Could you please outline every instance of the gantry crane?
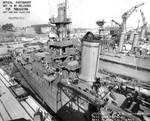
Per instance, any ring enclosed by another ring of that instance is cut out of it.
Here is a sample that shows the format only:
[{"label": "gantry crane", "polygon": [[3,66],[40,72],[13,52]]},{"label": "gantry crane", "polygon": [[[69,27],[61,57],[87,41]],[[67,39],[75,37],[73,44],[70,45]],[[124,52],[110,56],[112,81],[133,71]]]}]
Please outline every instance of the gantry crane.
[{"label": "gantry crane", "polygon": [[112,22],[119,26],[120,27],[116,30],[119,32],[116,32],[120,35],[121,34],[122,26],[122,25],[114,20],[111,20]]},{"label": "gantry crane", "polygon": [[114,24],[118,26],[117,28],[115,27],[114,29],[113,27],[111,31],[110,29],[110,34],[111,34],[115,42],[114,43],[118,45],[119,43],[120,37],[122,30],[121,32],[122,28],[122,25],[114,20],[111,20],[112,23],[116,23]]},{"label": "gantry crane", "polygon": [[142,4],[139,4],[133,7],[126,12],[122,15],[122,31],[120,39],[119,47],[119,51],[122,51],[122,48],[124,41],[126,30],[126,24],[127,20],[136,9],[143,5],[144,5],[144,3],[140,3]]},{"label": "gantry crane", "polygon": [[140,3],[142,4],[139,4],[133,7],[122,15],[122,21],[123,19],[122,26],[123,27],[122,31],[126,31],[126,22],[127,20],[136,9],[141,6],[145,4],[144,3]]}]

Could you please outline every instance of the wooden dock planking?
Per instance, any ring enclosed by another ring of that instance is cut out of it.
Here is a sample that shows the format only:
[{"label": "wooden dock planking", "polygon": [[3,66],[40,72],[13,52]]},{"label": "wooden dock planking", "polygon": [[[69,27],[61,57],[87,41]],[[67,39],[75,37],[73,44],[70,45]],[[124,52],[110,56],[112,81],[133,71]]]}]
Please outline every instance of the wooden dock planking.
[{"label": "wooden dock planking", "polygon": [[[1,76],[0,77],[0,88],[2,96],[1,95],[0,99],[3,103],[4,104],[0,103],[0,113],[3,114],[6,112],[9,112],[6,114],[9,114],[12,119],[22,118],[31,119],[29,115],[28,115],[20,104],[17,100],[11,93],[7,87],[6,87],[2,81]],[[5,109],[4,111],[4,107],[5,105]],[[8,118],[7,116],[6,118]]]}]

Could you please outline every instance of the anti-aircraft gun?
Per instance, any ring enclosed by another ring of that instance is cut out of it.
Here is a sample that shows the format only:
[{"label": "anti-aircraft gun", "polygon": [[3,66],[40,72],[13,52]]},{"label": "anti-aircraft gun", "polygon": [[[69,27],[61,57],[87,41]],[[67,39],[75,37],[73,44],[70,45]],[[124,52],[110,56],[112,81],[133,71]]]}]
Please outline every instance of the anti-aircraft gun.
[{"label": "anti-aircraft gun", "polygon": [[[116,106],[120,108],[119,110],[124,112],[124,111],[132,117],[132,116],[137,119],[135,120],[144,121],[148,121],[146,120],[150,115],[149,116],[150,106],[150,102],[149,98],[150,94],[150,84],[149,82],[145,82],[129,78],[118,75],[117,75],[103,71],[103,73],[107,74],[109,76],[99,79],[99,89],[103,87],[104,88],[106,88],[110,91],[108,91],[113,98],[112,103],[116,105]],[[119,99],[121,102],[121,103],[117,100]]]},{"label": "anti-aircraft gun", "polygon": [[[72,80],[66,79],[68,80],[62,80],[62,81],[58,83],[58,87],[68,96],[70,100],[67,104],[70,104],[74,109],[73,105],[77,106],[79,111],[80,110],[85,113],[85,117],[90,121],[94,121],[98,120],[105,121],[109,120],[112,121],[143,121],[145,113],[147,112],[141,111],[142,110],[140,106],[146,107],[148,102],[145,93],[142,92],[144,91],[138,91],[137,86],[136,88],[128,82],[129,83],[122,81],[118,80],[119,76],[110,74],[104,74],[106,75],[105,79],[104,77],[97,78],[96,73],[98,69],[99,47],[99,43],[100,43],[99,39],[90,32],[89,32],[83,37],[82,41],[81,68],[80,73],[77,80],[76,79],[76,83]],[[126,106],[126,102],[129,100],[131,104]],[[61,105],[61,101],[59,101],[59,105]],[[129,88],[132,87],[131,89]]]}]

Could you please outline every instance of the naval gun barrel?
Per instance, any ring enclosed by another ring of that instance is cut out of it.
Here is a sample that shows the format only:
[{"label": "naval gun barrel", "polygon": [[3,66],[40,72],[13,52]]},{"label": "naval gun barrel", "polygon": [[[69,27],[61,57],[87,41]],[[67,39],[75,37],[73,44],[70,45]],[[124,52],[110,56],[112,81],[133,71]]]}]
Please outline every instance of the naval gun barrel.
[{"label": "naval gun barrel", "polygon": [[128,88],[132,89],[136,91],[137,91],[137,92],[149,97],[150,95],[150,90],[140,87],[137,86],[133,87],[135,86],[130,86],[126,85],[128,86],[122,86],[124,90],[125,89],[126,90]]}]

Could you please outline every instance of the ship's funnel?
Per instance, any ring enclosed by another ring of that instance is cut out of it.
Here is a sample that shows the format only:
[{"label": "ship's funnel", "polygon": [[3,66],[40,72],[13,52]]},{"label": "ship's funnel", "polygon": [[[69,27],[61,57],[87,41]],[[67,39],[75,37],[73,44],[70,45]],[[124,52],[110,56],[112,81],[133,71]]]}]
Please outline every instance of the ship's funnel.
[{"label": "ship's funnel", "polygon": [[99,57],[100,53],[99,52],[100,49],[99,48],[100,43],[98,42],[100,42],[98,38],[97,38],[90,32],[89,32],[83,37],[82,42],[82,48],[81,63],[81,67],[80,74],[79,78],[82,80],[86,81],[90,84],[92,84],[95,80],[96,74],[98,69]]}]

